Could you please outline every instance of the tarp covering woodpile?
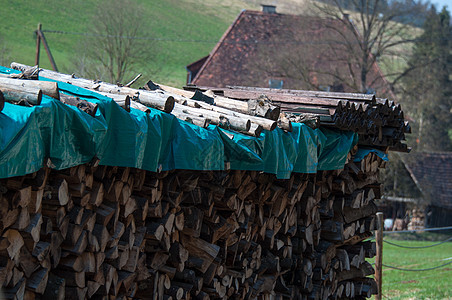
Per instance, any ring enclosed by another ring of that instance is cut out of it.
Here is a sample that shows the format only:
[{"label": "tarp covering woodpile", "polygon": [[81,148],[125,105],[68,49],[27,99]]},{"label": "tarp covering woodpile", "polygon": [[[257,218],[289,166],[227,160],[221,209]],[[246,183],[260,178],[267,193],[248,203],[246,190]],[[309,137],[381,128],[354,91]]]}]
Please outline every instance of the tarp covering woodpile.
[{"label": "tarp covering woodpile", "polygon": [[[230,131],[231,126],[225,116],[225,126],[211,125],[203,128],[178,119],[173,115],[150,107],[143,111],[133,108],[123,109],[112,99],[105,95],[64,82],[58,82],[59,95],[68,95],[95,104],[98,108],[95,114],[91,116],[77,108],[44,94],[39,106],[27,107],[6,103],[0,123],[3,136],[0,142],[0,178],[22,175],[34,172],[41,168],[45,159],[50,159],[55,169],[62,169],[88,162],[95,157],[100,158],[100,164],[133,167],[151,171],[179,169],[202,170],[223,170],[228,162],[231,169],[262,171],[275,174],[280,178],[289,178],[292,172],[305,173],[314,173],[318,170],[334,170],[342,167],[349,151],[356,141],[354,133],[350,131],[331,130],[326,128],[312,129],[304,124],[294,123],[291,132],[285,132],[279,128],[264,132],[258,137]],[[4,74],[19,73],[3,67],[0,72]],[[152,92],[163,99],[164,93]],[[48,80],[43,73],[41,80]],[[92,81],[88,87],[97,85]],[[123,95],[123,104],[127,95]],[[65,80],[63,76],[59,80]]]},{"label": "tarp covering woodpile", "polygon": [[[376,292],[372,266],[364,259],[375,255],[375,243],[366,240],[375,228],[375,198],[379,198],[378,168],[384,167],[388,148],[399,144],[402,136],[387,138],[388,147],[382,149],[383,129],[389,119],[400,126],[397,130],[408,130],[401,113],[393,113],[389,118],[390,105],[385,103],[387,114],[371,134],[381,143],[373,147],[359,147],[359,130],[323,124],[325,117],[284,113],[284,106],[259,95],[243,101],[202,89],[180,90],[149,82],[140,90],[75,77],[12,63],[13,69],[0,68],[0,179],[1,226],[0,255],[0,281],[5,298],[36,298],[79,299],[92,297],[174,299],[250,299],[274,296],[290,299],[360,298],[369,297]],[[344,110],[358,100],[343,95]],[[373,103],[378,115],[384,107]],[[366,118],[360,109],[357,118]]]}]

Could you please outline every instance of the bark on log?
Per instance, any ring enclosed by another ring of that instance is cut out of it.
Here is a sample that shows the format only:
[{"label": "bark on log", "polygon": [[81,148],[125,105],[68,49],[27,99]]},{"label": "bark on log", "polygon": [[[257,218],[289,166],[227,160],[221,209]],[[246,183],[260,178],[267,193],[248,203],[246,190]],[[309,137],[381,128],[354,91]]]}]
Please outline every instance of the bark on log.
[{"label": "bark on log", "polygon": [[98,107],[98,105],[81,99],[77,97],[70,96],[65,94],[61,94],[60,97],[60,101],[65,104],[69,105],[74,106],[85,112],[91,116],[94,117],[97,111]]},{"label": "bark on log", "polygon": [[18,89],[7,86],[3,86],[5,87],[0,87],[0,92],[2,92],[4,97],[4,101],[17,104],[32,105],[40,105],[42,100],[42,91],[38,89],[32,88],[22,88]]},{"label": "bark on log", "polygon": [[131,105],[131,97],[128,95],[124,95],[109,93],[97,91],[100,94],[110,98],[114,101],[120,106],[128,112],[130,112]]},{"label": "bark on log", "polygon": [[[139,102],[145,105],[167,112],[171,112],[174,106],[174,98],[170,96],[168,97],[159,93],[134,89],[127,87],[120,87],[113,84],[102,82],[96,82],[81,78],[76,78],[73,76],[59,73],[48,70],[41,69],[39,74],[43,77],[54,80],[62,81],[81,87],[102,92],[115,94],[128,95],[131,97],[137,97]],[[16,63],[12,63],[11,67],[15,69],[25,69],[31,67]]]},{"label": "bark on log", "polygon": [[[179,170],[156,173],[121,167],[101,166],[88,164],[60,171],[54,170],[34,174],[32,180],[29,176],[0,180],[0,213],[4,234],[0,239],[0,283],[10,289],[19,288],[22,278],[27,287],[26,298],[40,297],[42,289],[46,295],[52,290],[54,295],[62,295],[61,289],[51,283],[51,277],[65,278],[64,292],[76,297],[145,297],[154,294],[156,299],[163,299],[170,293],[183,298],[240,298],[267,297],[272,292],[276,297],[297,298],[367,297],[374,292],[372,279],[366,277],[372,272],[364,258],[375,256],[375,243],[362,241],[369,237],[374,226],[376,186],[370,185],[378,171],[366,166],[378,161],[375,156],[368,156],[362,166],[350,161],[340,171],[320,171],[316,174],[293,174],[289,180],[277,180],[274,175],[253,171],[201,171]],[[41,204],[31,204],[39,198],[33,193],[36,188],[42,188]],[[44,288],[45,274],[44,270],[49,270],[48,284]],[[336,181],[343,182],[344,187],[337,190]]]},{"label": "bark on log", "polygon": [[203,117],[207,119],[212,123],[226,129],[231,129],[239,131],[243,131],[245,132],[249,131],[251,124],[250,120],[228,115],[223,114],[213,111],[202,109],[198,109],[185,106],[176,103],[174,109],[176,113],[182,113],[191,115],[194,117]]},{"label": "bark on log", "polygon": [[7,78],[0,78],[0,89],[7,88],[18,90],[41,90],[43,95],[46,95],[55,99],[60,100],[60,95],[57,83],[48,81],[30,80],[26,80]]},{"label": "bark on log", "polygon": [[242,113],[233,111],[229,109],[208,104],[202,101],[190,100],[186,100],[185,105],[194,108],[201,108],[206,110],[210,110],[228,116],[241,118],[245,119],[249,119],[254,124],[262,126],[266,130],[273,131],[277,126],[277,122],[275,121],[263,118],[251,116],[247,114]]}]

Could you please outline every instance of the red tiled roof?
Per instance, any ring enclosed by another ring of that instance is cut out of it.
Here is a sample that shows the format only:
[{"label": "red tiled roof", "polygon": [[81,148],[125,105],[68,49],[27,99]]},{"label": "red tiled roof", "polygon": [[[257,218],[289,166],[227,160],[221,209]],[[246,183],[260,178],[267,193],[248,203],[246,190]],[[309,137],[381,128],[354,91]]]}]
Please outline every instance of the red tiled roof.
[{"label": "red tiled roof", "polygon": [[[212,51],[209,57],[192,82],[199,86],[213,86],[224,87],[230,85],[268,87],[269,79],[283,79],[284,83],[283,87],[291,89],[313,89],[314,87],[294,78],[299,77],[301,68],[292,66],[304,65],[306,69],[303,75],[308,74],[310,81],[319,86],[329,86],[342,84],[344,91],[353,91],[351,81],[350,71],[359,74],[356,65],[349,65],[353,51],[349,50],[337,30],[349,39],[353,33],[345,28],[344,23],[338,20],[308,16],[273,14],[254,11],[242,11]],[[388,86],[381,74],[378,66],[374,64],[369,75],[368,84],[380,93],[388,91]]]},{"label": "red tiled roof", "polygon": [[414,153],[410,154],[410,159],[405,161],[405,165],[410,173],[411,176],[423,194],[433,205],[444,208],[452,209],[452,152],[426,153]]}]

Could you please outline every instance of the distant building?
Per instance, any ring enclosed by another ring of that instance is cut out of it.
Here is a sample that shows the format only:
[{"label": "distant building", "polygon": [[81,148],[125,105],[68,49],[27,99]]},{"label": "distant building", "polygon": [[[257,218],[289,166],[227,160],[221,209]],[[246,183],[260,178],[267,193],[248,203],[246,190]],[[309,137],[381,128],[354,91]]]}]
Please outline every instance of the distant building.
[{"label": "distant building", "polygon": [[[354,62],[354,49],[349,49],[343,38],[352,38],[353,33],[339,20],[308,16],[277,14],[275,6],[264,6],[263,11],[242,11],[234,22],[227,30],[209,55],[187,66],[187,83],[203,86],[223,87],[228,86],[249,86],[291,89],[302,89],[351,92],[356,91],[359,84],[355,78],[360,78],[356,62]],[[392,97],[389,85],[384,78],[377,64],[372,64],[366,85],[370,94],[378,91],[378,95],[388,94]]]},{"label": "distant building", "polygon": [[433,227],[448,226],[452,225],[452,152],[422,152],[420,153],[410,153],[410,159],[405,161],[405,166],[423,198],[428,204],[426,211],[426,227]]},{"label": "distant building", "polygon": [[421,229],[425,227],[437,227],[452,226],[452,152],[412,152],[409,156],[402,159],[406,172],[400,170],[396,178],[401,184],[405,186],[404,196],[394,196],[384,195],[378,203],[379,210],[384,213],[385,218],[396,219],[408,219],[408,229]]}]

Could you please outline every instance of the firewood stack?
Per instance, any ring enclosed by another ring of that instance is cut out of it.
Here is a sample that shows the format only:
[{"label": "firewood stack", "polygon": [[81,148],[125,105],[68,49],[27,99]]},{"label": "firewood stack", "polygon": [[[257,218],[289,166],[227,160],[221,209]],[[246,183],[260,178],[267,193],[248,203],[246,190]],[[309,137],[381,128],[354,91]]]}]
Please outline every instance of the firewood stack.
[{"label": "firewood stack", "polygon": [[[359,146],[354,146],[343,169],[306,174],[293,173],[289,179],[283,180],[265,172],[232,170],[214,171],[174,170],[156,173],[127,167],[104,166],[95,158],[89,163],[58,171],[45,167],[37,172],[23,176],[0,179],[0,223],[2,235],[0,241],[0,283],[6,299],[152,298],[156,299],[319,299],[366,298],[376,293],[376,283],[370,276],[375,272],[366,259],[376,255],[375,242],[367,241],[376,225],[374,199],[380,198],[379,169],[385,166],[385,161],[371,151],[359,163],[352,160]],[[218,96],[218,90],[180,90],[147,82],[144,91],[42,70],[40,76],[72,84],[108,96],[127,111],[133,108],[150,113],[150,107],[159,109],[200,126],[213,124],[257,137],[264,130],[273,130],[278,126],[287,131],[291,131],[291,121],[357,131],[365,142],[378,147],[384,144],[386,150],[404,138],[400,132],[407,130],[400,107],[372,96],[347,94],[330,98],[325,94],[299,95],[276,92],[272,94],[251,90],[222,89],[223,94]],[[40,69],[14,64],[22,73],[0,77],[0,90],[4,91],[6,101],[22,105],[36,105],[46,95],[95,116],[98,105],[66,94],[55,82],[41,83],[33,78]],[[280,110],[303,113],[295,116],[280,114]],[[229,93],[245,93],[247,102]],[[31,91],[20,95],[25,84]],[[299,99],[309,99],[311,106]],[[386,134],[389,127],[394,132]],[[50,159],[45,165],[52,166]]]},{"label": "firewood stack", "polygon": [[59,171],[44,168],[33,174],[0,180],[0,189],[2,238],[0,247],[1,271],[0,279],[6,299],[64,298],[75,299],[110,296],[121,298],[190,299],[238,298],[245,299],[277,297],[296,299],[358,298],[369,297],[376,292],[374,280],[366,276],[373,274],[373,268],[364,258],[375,256],[375,243],[363,240],[373,235],[376,208],[373,199],[380,197],[380,187],[377,181],[378,169],[385,163],[372,153],[359,163],[348,161],[343,170],[319,172],[315,174],[293,174],[289,180],[277,180],[274,175],[253,171],[188,171],[184,170],[155,173],[129,168],[98,166],[95,162]]},{"label": "firewood stack", "polygon": [[[38,69],[39,75],[48,79],[60,81],[90,90],[112,99],[127,111],[133,108],[149,113],[149,107],[173,114],[177,118],[205,128],[210,124],[216,125],[222,128],[236,131],[251,136],[259,136],[263,130],[273,131],[278,126],[285,130],[292,131],[290,120],[277,122],[280,112],[279,107],[260,100],[259,105],[254,101],[245,102],[222,97],[218,97],[208,93],[192,93],[173,88],[155,85],[150,80],[143,89],[134,89],[127,86],[117,85],[99,81],[85,79],[44,69]],[[0,76],[0,91],[5,91],[12,87],[16,87],[9,102],[23,104],[24,100],[26,105],[39,105],[43,94],[61,101],[66,104],[84,108],[94,104],[62,93],[63,97],[60,100],[60,92],[55,82],[46,82],[35,80],[19,80],[15,78],[27,79],[26,76],[17,76],[18,74]],[[17,63],[12,63],[11,67],[22,72],[22,74],[28,74],[36,68]],[[95,115],[96,107],[89,107],[88,113]],[[27,94],[32,92],[32,96],[26,98],[21,95]],[[46,83],[46,90],[41,86]],[[48,84],[53,84],[53,87],[48,88]],[[40,96],[37,102],[38,93]],[[33,77],[28,79],[37,79]]]},{"label": "firewood stack", "polygon": [[391,100],[377,98],[373,95],[350,93],[341,93],[314,91],[290,90],[282,90],[262,88],[246,87],[213,88],[188,86],[187,89],[203,91],[212,90],[215,94],[244,101],[253,99],[266,98],[271,103],[278,106],[290,121],[295,122],[314,121],[315,126],[324,126],[353,131],[359,133],[359,145],[383,149],[390,147],[391,150],[405,152],[409,151],[406,145],[400,142],[405,139],[405,133],[411,133],[411,128],[408,123],[404,121],[404,115],[400,105]]},{"label": "firewood stack", "polygon": [[[409,152],[409,148],[402,142],[405,138],[405,133],[411,133],[411,127],[405,120],[401,105],[387,99],[379,99],[374,95],[293,90],[281,90],[245,87],[218,88],[198,87],[190,86],[183,90],[155,84],[150,80],[143,88],[138,90],[133,88],[80,78],[43,69],[37,69],[42,77],[63,82],[94,91],[111,98],[128,111],[133,108],[148,112],[150,107],[171,113],[177,118],[205,128],[211,124],[252,136],[260,136],[263,130],[273,131],[276,127],[292,132],[292,122],[305,123],[313,127],[325,126],[359,133],[359,145],[376,148],[384,151],[388,149],[392,151]],[[60,99],[58,88],[48,88],[49,82],[27,80],[27,82],[0,77],[0,91],[5,91],[4,85],[13,86],[19,82],[22,88],[34,85],[32,91],[53,97],[66,104],[84,108],[88,107],[87,112],[94,115],[97,108],[86,101],[74,99],[64,94]],[[24,74],[28,74],[37,68],[15,63],[10,66]],[[31,100],[26,98],[28,104],[39,104],[42,96],[36,95]],[[13,99],[23,99],[14,90]],[[11,74],[16,79],[18,74]]]},{"label": "firewood stack", "polygon": [[408,231],[409,230],[420,230],[425,229],[425,214],[424,209],[418,208],[413,208],[410,213],[410,220],[407,226]]}]

